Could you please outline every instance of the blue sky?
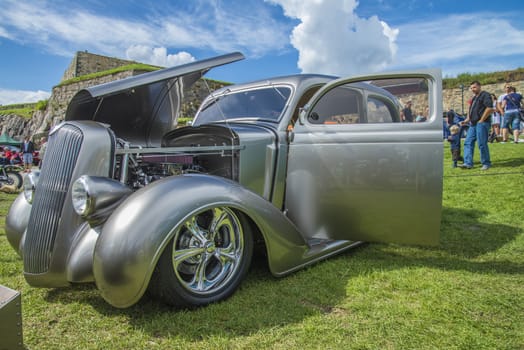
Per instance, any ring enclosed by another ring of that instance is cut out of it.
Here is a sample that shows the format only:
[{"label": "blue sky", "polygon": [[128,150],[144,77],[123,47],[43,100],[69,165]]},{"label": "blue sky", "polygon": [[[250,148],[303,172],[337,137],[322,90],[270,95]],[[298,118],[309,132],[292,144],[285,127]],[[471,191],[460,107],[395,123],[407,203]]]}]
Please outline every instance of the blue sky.
[{"label": "blue sky", "polygon": [[239,50],[247,56],[246,60],[211,70],[206,77],[233,82],[243,82],[273,76],[297,73],[318,73],[344,75],[426,67],[438,67],[449,77],[462,73],[490,72],[524,67],[524,3],[520,0],[491,1],[479,0],[265,0],[159,0],[155,1],[91,0],[76,1],[60,0],[0,0],[0,104],[37,101],[48,97],[53,86],[57,84],[77,50],[164,66],[171,66]]}]

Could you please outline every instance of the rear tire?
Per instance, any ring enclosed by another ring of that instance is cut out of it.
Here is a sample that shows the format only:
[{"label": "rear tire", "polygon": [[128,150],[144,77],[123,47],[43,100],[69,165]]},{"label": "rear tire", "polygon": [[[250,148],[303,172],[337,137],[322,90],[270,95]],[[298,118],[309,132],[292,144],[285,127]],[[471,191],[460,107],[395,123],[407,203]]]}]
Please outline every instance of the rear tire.
[{"label": "rear tire", "polygon": [[167,304],[180,307],[192,307],[204,305],[222,300],[230,296],[236,290],[248,271],[253,252],[253,239],[248,220],[243,214],[228,207],[213,207],[193,214],[184,222],[177,229],[172,240],[162,254],[158,262],[149,287],[150,294],[159,298]]}]

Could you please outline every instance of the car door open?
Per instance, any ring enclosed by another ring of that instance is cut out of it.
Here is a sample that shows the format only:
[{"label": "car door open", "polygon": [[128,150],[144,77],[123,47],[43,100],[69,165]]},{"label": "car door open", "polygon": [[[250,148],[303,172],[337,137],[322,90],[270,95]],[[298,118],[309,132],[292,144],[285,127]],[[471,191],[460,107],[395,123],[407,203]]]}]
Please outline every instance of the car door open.
[{"label": "car door open", "polygon": [[[290,218],[309,239],[368,241],[431,245],[438,244],[442,195],[442,96],[441,74],[439,70],[393,73],[337,80],[321,88],[304,107],[294,128],[289,150],[285,207]],[[413,122],[408,122],[405,117],[411,111]],[[408,105],[412,106],[410,111],[406,110]]]}]

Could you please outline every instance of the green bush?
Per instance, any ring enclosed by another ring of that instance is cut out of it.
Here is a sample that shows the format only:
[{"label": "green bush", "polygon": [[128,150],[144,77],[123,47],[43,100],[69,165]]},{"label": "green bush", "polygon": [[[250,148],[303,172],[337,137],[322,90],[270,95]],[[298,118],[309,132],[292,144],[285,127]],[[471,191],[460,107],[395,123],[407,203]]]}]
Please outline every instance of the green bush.
[{"label": "green bush", "polygon": [[82,81],[88,80],[121,72],[133,70],[137,70],[149,72],[154,71],[161,69],[161,67],[159,67],[143,64],[131,64],[122,66],[112,69],[94,73],[88,74],[72,78],[61,82],[56,86],[62,86]]},{"label": "green bush", "polygon": [[22,117],[26,119],[31,119],[34,112],[34,107],[31,108],[22,108],[2,109],[0,111],[0,115],[17,115]]},{"label": "green bush", "polygon": [[48,99],[44,100],[41,100],[36,103],[35,109],[39,111],[45,111],[47,108],[48,103]]}]

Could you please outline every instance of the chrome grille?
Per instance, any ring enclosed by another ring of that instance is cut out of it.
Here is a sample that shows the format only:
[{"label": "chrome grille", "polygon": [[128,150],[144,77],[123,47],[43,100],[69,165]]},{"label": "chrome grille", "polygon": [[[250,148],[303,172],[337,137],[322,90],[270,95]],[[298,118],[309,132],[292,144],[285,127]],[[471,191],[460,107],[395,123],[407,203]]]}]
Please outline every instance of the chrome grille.
[{"label": "chrome grille", "polygon": [[39,181],[35,193],[25,239],[24,254],[24,271],[35,274],[48,272],[55,240],[60,220],[62,211],[68,190],[83,140],[83,135],[81,130],[75,126],[67,124],[50,135]]}]

